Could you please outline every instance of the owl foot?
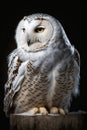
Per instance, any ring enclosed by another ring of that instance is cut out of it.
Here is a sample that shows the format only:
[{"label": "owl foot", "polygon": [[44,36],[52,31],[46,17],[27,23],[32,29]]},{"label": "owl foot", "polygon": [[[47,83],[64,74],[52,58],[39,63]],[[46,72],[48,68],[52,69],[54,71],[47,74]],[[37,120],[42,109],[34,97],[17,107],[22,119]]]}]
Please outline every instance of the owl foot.
[{"label": "owl foot", "polygon": [[43,115],[47,115],[48,113],[47,109],[44,107],[40,107],[39,109],[39,113],[41,113]]},{"label": "owl foot", "polygon": [[65,109],[59,108],[58,108],[58,113],[64,115],[67,113],[63,110]]},{"label": "owl foot", "polygon": [[65,115],[65,111],[61,108],[53,107],[50,109],[50,113],[53,114],[60,114]]},{"label": "owl foot", "polygon": [[50,109],[50,113],[53,114],[58,114],[58,108],[57,107],[53,107]]},{"label": "owl foot", "polygon": [[34,114],[38,113],[38,111],[39,111],[37,107],[33,108],[32,108],[27,112],[31,115],[35,115]]},{"label": "owl foot", "polygon": [[29,111],[21,113],[15,113],[18,115],[35,115],[35,114],[39,112],[37,111],[39,111],[37,107],[29,109]]}]

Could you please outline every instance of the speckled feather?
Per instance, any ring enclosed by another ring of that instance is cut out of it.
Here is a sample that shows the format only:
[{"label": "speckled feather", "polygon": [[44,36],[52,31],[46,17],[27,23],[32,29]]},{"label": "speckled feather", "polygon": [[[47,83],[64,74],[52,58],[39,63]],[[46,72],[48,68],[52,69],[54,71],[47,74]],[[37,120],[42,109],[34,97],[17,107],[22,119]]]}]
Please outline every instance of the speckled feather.
[{"label": "speckled feather", "polygon": [[[60,23],[54,18],[48,15],[44,14],[35,14],[24,18],[22,22],[26,23],[27,27],[25,27],[27,31],[27,29],[29,25],[27,24],[32,24],[33,19],[34,20],[40,20],[42,21],[47,20],[47,25],[48,27],[48,22],[49,20],[52,25],[52,29],[49,33],[51,36],[50,40],[46,38],[47,42],[43,44],[44,39],[43,34],[39,39],[43,47],[38,48],[39,43],[37,42],[32,44],[35,44],[35,46],[30,44],[29,48],[26,42],[22,43],[24,39],[19,40],[20,27],[25,25],[18,24],[19,29],[16,31],[17,49],[12,52],[9,57],[8,72],[8,79],[5,85],[4,110],[6,114],[13,113],[17,113],[26,112],[30,110],[31,108],[36,107],[45,107],[49,110],[50,108],[56,106],[54,107],[62,108],[67,111],[69,110],[70,104],[72,99],[72,95],[77,95],[79,91],[80,66],[80,57],[78,52],[75,48],[75,47],[71,45]],[[29,29],[27,33],[23,33],[25,39],[25,34],[29,33]],[[51,33],[50,34],[51,31],[55,31]],[[35,40],[35,35],[34,37],[34,42]],[[41,24],[44,25],[44,22]],[[38,39],[36,36],[36,40],[37,40]],[[50,25],[48,28],[50,29]],[[29,36],[31,35],[30,33]],[[30,36],[28,39],[29,40]]]}]

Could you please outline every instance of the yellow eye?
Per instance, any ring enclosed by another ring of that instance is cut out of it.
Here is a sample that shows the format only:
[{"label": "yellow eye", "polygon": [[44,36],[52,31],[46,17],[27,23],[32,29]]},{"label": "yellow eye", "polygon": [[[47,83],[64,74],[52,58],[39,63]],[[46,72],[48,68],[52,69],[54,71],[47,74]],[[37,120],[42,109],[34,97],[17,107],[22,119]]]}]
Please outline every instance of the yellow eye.
[{"label": "yellow eye", "polygon": [[34,32],[35,31],[37,33],[43,32],[45,29],[45,28],[40,26],[40,27],[35,28]]}]

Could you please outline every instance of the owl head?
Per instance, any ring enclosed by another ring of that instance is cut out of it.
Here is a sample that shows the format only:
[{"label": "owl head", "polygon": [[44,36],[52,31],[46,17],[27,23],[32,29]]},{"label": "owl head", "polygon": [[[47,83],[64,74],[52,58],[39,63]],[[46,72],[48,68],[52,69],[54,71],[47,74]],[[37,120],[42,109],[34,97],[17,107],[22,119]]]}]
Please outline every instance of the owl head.
[{"label": "owl head", "polygon": [[36,13],[36,14],[28,15],[30,16],[25,16],[19,23],[17,27],[15,37],[17,45],[18,48],[22,48],[29,52],[33,52],[45,49],[51,44],[52,44],[57,41],[62,37],[64,37],[65,40],[66,38],[67,44],[69,44],[68,40],[66,36],[63,28],[58,20],[52,16],[49,16],[51,15],[40,13],[42,14]]}]

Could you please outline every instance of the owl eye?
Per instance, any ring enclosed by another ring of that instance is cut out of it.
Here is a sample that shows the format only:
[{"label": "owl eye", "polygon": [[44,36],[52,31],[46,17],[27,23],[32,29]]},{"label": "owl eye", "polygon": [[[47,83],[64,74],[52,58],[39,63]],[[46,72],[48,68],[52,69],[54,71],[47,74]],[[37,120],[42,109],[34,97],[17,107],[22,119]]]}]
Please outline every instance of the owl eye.
[{"label": "owl eye", "polygon": [[22,28],[22,31],[25,32],[25,28]]},{"label": "owl eye", "polygon": [[44,27],[40,26],[34,29],[36,30],[33,30],[37,33],[43,32],[45,29]]}]

